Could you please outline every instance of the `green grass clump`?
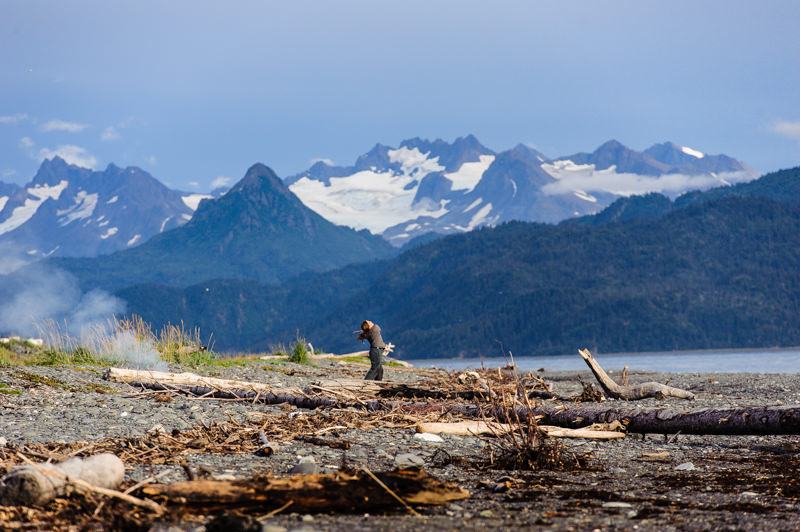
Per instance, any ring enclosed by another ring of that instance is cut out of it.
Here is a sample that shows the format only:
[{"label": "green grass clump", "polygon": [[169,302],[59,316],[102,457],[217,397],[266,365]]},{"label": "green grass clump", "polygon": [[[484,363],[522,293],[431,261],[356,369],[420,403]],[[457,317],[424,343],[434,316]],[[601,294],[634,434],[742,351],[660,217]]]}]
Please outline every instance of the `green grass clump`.
[{"label": "green grass clump", "polygon": [[298,338],[295,344],[291,354],[289,356],[289,361],[295,363],[307,365],[311,364],[311,356],[306,346],[305,340]]}]

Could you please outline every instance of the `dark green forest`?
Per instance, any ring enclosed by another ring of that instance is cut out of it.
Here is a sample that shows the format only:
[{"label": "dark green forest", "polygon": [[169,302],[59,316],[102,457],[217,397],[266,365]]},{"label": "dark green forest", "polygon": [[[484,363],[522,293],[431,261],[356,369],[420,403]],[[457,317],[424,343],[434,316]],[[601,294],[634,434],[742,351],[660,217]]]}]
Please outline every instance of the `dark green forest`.
[{"label": "dark green forest", "polygon": [[[144,285],[117,292],[129,303],[128,310],[154,323],[182,321],[212,335],[218,350],[269,350],[271,346],[292,341],[298,333],[316,346],[338,352],[359,349],[351,334],[365,317],[380,324],[399,358],[497,356],[502,348],[518,356],[571,353],[583,346],[604,352],[788,346],[800,345],[800,207],[797,200],[800,168],[771,174],[745,187],[728,187],[673,204],[667,198],[628,199],[638,206],[621,219],[599,213],[594,223],[565,223],[554,225],[514,222],[436,240],[407,251],[398,257],[323,273],[305,274],[276,287],[242,281],[215,281],[183,289]],[[642,205],[655,204],[658,216]]]}]

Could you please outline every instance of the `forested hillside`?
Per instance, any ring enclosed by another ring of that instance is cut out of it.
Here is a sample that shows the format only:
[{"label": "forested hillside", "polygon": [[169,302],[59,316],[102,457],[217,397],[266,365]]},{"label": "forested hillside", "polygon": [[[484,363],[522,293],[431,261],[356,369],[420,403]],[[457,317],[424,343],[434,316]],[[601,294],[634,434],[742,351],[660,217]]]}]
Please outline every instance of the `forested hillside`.
[{"label": "forested hillside", "polygon": [[634,218],[593,226],[571,224],[553,225],[515,222],[440,239],[406,251],[396,259],[296,278],[277,288],[226,283],[205,284],[168,294],[155,287],[136,287],[117,293],[129,301],[129,310],[157,322],[181,320],[214,335],[220,349],[269,349],[272,345],[293,340],[298,333],[322,348],[343,352],[356,348],[351,333],[365,317],[380,323],[401,358],[499,355],[501,347],[518,355],[571,353],[584,345],[603,352],[800,345],[800,206],[761,197],[738,194],[670,209],[662,218]]}]

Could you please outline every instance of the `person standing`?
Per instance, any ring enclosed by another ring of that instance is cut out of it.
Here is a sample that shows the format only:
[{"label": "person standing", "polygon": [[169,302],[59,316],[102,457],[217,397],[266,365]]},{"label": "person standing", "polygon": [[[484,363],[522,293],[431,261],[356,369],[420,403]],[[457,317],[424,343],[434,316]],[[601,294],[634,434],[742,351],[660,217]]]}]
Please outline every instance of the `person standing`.
[{"label": "person standing", "polygon": [[386,345],[382,339],[380,326],[368,320],[364,320],[361,324],[361,332],[357,338],[360,341],[368,340],[370,345],[369,356],[371,366],[365,377],[365,380],[383,380],[383,371],[382,358]]}]

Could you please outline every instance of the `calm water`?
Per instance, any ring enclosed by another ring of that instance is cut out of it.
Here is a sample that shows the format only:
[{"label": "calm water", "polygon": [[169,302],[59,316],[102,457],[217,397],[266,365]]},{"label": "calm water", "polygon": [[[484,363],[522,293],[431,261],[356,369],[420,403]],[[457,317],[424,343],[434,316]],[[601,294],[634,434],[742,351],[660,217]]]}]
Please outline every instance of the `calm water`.
[{"label": "calm water", "polygon": [[[709,372],[800,373],[800,348],[789,348],[785,349],[753,350],[730,350],[633,353],[601,354],[594,355],[603,368],[609,370],[617,370],[627,366],[631,369],[662,371],[673,373]],[[515,362],[520,370],[525,371],[543,368],[548,371],[588,370],[588,366],[576,352],[572,355],[526,357],[515,357]],[[484,367],[488,368],[505,366],[506,360],[502,358],[473,359],[432,359],[411,361],[416,367],[429,366],[455,370]]]}]

